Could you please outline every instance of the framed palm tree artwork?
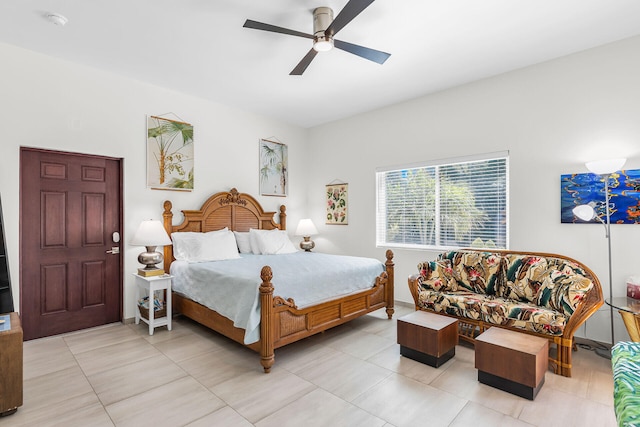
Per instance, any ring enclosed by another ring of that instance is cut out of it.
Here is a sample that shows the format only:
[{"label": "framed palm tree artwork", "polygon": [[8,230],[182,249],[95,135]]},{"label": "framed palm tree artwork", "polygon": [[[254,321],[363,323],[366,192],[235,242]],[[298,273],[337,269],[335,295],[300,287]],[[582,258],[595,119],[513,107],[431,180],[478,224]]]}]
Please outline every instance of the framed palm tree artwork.
[{"label": "framed palm tree artwork", "polygon": [[287,196],[288,192],[288,150],[287,145],[269,140],[261,139],[259,142],[260,194],[266,196]]},{"label": "framed palm tree artwork", "polygon": [[193,125],[183,122],[155,116],[147,116],[147,187],[154,189],[189,191],[194,189],[194,133]]}]

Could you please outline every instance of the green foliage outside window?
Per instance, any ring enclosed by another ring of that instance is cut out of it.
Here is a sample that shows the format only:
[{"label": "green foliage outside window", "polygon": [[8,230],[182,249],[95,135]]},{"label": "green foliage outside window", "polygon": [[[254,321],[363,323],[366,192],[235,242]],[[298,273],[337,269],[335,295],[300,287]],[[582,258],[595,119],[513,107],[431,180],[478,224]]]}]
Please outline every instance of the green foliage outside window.
[{"label": "green foliage outside window", "polygon": [[506,158],[479,161],[378,172],[378,245],[417,247],[458,247],[505,248],[507,244],[507,203]]}]

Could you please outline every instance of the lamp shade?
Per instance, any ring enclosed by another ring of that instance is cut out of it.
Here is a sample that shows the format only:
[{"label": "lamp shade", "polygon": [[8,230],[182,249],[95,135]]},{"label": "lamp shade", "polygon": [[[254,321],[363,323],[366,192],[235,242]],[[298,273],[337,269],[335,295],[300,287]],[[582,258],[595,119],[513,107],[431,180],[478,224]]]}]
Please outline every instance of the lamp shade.
[{"label": "lamp shade", "polygon": [[298,225],[296,230],[295,235],[302,236],[309,236],[318,234],[317,230],[311,219],[301,219]]},{"label": "lamp shade", "polygon": [[585,163],[586,168],[591,172],[595,174],[601,175],[606,174],[610,174],[617,171],[622,169],[626,161],[626,158],[617,158],[611,159],[598,160]]},{"label": "lamp shade", "polygon": [[130,242],[131,245],[138,246],[160,246],[171,245],[172,242],[161,222],[157,220],[146,220],[141,223]]},{"label": "lamp shade", "polygon": [[574,207],[572,211],[574,215],[583,221],[591,221],[596,215],[595,211],[591,205],[584,204]]}]

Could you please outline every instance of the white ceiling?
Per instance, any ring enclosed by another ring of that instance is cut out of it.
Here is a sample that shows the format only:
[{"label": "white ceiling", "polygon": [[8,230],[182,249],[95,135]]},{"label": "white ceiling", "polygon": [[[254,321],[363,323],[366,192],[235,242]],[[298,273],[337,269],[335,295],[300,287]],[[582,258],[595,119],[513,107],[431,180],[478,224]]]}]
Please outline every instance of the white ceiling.
[{"label": "white ceiling", "polygon": [[[303,76],[289,76],[290,72],[312,46],[308,39],[242,28],[244,21],[249,19],[312,34],[312,9],[328,5],[338,14],[348,0],[0,0],[0,41],[240,108],[305,127],[310,127],[596,46],[640,34],[640,0],[377,0],[342,30],[336,38],[393,54],[384,65],[379,65],[337,49],[317,55]],[[57,12],[70,19],[65,27],[54,26],[43,17],[48,12]]]}]

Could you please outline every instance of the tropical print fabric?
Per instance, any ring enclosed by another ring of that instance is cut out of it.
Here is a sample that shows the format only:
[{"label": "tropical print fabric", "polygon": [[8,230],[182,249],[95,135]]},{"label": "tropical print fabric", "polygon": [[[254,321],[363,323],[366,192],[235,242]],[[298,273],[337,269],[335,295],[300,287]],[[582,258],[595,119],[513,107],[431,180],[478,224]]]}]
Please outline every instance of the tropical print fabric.
[{"label": "tropical print fabric", "polygon": [[426,308],[436,312],[440,312],[460,317],[464,317],[477,320],[480,320],[482,314],[481,307],[482,296],[478,294],[466,291],[464,292],[452,292],[452,293],[423,289],[419,294],[419,304],[422,308]]},{"label": "tropical print fabric", "polygon": [[450,261],[448,259],[443,261],[434,261],[419,263],[418,268],[420,275],[418,279],[420,284],[437,291],[457,291],[458,289],[457,283],[453,277],[453,274]]},{"label": "tropical print fabric", "polygon": [[419,294],[419,306],[432,311],[475,320],[481,320],[487,323],[518,328],[523,330],[555,336],[562,335],[568,318],[559,312],[529,303],[520,302],[497,297],[468,292],[441,292],[423,289]]},{"label": "tropical print fabric", "polygon": [[502,296],[506,298],[527,302],[534,302],[538,292],[542,285],[548,266],[547,258],[542,257],[511,254],[505,257],[507,262],[506,279],[506,289]]},{"label": "tropical print fabric", "polygon": [[593,289],[593,282],[589,279],[583,276],[577,275],[567,275],[566,273],[555,270],[551,270],[544,279],[541,287],[537,295],[536,300],[538,305],[546,307],[562,312],[567,316],[571,316],[577,306],[585,297],[589,290]]},{"label": "tropical print fabric", "polygon": [[612,364],[614,384],[614,407],[617,420],[620,427],[640,426],[640,343],[632,342],[620,342],[612,347]]},{"label": "tropical print fabric", "polygon": [[452,315],[554,336],[562,336],[565,326],[577,306],[594,285],[577,264],[558,258],[516,254],[502,254],[472,251],[450,251],[440,255],[436,261],[424,262],[418,265],[420,276],[419,305],[423,308]]},{"label": "tropical print fabric", "polygon": [[499,289],[503,288],[504,268],[500,254],[475,252],[450,251],[439,256],[441,260],[449,260],[451,264],[453,276],[459,286],[480,293],[490,295],[495,295]]}]

